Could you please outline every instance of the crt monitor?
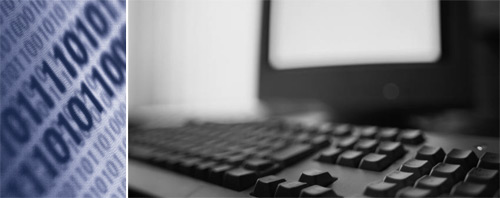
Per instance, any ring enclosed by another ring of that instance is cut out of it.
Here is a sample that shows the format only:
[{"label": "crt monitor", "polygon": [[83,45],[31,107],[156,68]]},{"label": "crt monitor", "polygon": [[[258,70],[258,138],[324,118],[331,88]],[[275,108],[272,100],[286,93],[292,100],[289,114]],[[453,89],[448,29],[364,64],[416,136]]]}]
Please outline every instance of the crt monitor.
[{"label": "crt monitor", "polygon": [[307,0],[272,0],[263,2],[263,8],[260,61],[259,98],[265,101],[296,100],[311,99],[320,101],[327,105],[342,119],[349,121],[372,112],[388,111],[409,112],[425,109],[460,107],[467,107],[472,105],[470,76],[468,74],[466,29],[467,25],[467,10],[465,1],[415,0],[400,1],[394,0]]}]

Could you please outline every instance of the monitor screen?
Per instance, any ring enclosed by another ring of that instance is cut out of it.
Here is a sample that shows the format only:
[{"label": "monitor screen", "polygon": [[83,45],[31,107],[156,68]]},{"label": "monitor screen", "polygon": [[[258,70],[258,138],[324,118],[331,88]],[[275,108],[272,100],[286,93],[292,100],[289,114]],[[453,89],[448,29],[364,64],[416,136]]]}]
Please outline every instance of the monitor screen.
[{"label": "monitor screen", "polygon": [[435,62],[440,58],[441,50],[440,15],[439,1],[435,0],[312,0],[305,1],[301,0],[275,0],[271,8],[269,44],[269,60],[274,69],[287,69],[332,66],[340,66],[366,64],[397,63],[418,63]]},{"label": "monitor screen", "polygon": [[259,98],[263,101],[318,101],[327,105],[329,110],[340,120],[355,121],[350,119],[366,118],[373,120],[372,112],[386,111],[405,112],[432,110],[439,108],[469,108],[473,103],[471,49],[469,44],[473,41],[469,1],[427,0],[263,0],[263,13],[261,31],[259,81]]}]

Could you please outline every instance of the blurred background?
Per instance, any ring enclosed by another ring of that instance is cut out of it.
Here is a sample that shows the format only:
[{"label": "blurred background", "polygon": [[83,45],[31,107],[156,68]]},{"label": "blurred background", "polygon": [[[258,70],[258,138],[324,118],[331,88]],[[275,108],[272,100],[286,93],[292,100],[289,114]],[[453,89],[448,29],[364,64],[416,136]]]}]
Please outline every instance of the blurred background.
[{"label": "blurred background", "polygon": [[254,112],[257,104],[257,77],[260,4],[258,0],[240,0],[236,1],[224,0],[148,0],[144,1],[130,1],[129,20],[130,33],[129,42],[131,52],[129,58],[130,65],[129,76],[129,106],[132,111],[152,107],[152,109],[164,108],[197,114],[205,114],[231,112],[250,113]]},{"label": "blurred background", "polygon": [[[252,0],[147,0],[129,2],[129,70],[128,74],[129,114],[131,124],[156,124],[170,121],[182,116],[255,118],[267,114],[281,115],[299,111],[321,111],[330,120],[363,124],[419,128],[436,131],[494,136],[498,136],[499,92],[499,39],[499,1],[460,1],[458,8],[435,1],[417,1],[426,14],[410,16],[412,22],[401,22],[402,26],[421,22],[425,23],[418,29],[429,35],[414,43],[424,43],[422,49],[429,53],[423,58],[399,60],[396,56],[400,51],[378,50],[382,45],[367,51],[366,42],[351,46],[355,50],[345,53],[349,43],[333,50],[339,52],[341,59],[330,56],[332,43],[343,38],[331,41],[318,39],[312,48],[301,48],[300,42],[288,42],[301,37],[312,38],[315,29],[310,29],[307,16],[315,9],[300,14],[301,6],[272,0],[273,8],[265,7],[270,1]],[[361,17],[368,12],[351,13],[351,17],[340,17],[338,12],[332,12],[322,11],[329,15],[315,16],[324,20],[341,18],[345,24],[353,26],[378,15],[376,10],[371,17]],[[369,9],[367,1],[359,1],[350,7],[355,10]],[[365,35],[380,26],[367,27],[358,26]],[[395,10],[404,11],[403,7],[388,7],[382,13],[390,13]],[[352,101],[345,93],[357,93]],[[332,5],[341,1],[335,0],[327,1],[322,2]],[[340,76],[350,76],[349,80],[342,80]],[[319,54],[315,61],[307,59]],[[456,69],[449,65],[460,64]],[[407,66],[404,71],[398,68],[403,66]],[[273,25],[273,20],[282,22]],[[299,52],[314,52],[305,55]],[[285,38],[278,35],[292,35]],[[353,79],[362,83],[352,83]]]}]

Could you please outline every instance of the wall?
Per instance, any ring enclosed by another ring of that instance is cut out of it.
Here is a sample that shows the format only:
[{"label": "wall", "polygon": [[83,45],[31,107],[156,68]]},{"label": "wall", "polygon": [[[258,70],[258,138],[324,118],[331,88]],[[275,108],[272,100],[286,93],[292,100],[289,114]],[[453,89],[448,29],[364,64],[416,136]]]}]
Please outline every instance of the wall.
[{"label": "wall", "polygon": [[129,107],[133,109],[140,106],[168,105],[173,106],[201,106],[208,104],[215,108],[220,107],[231,108],[256,102],[258,49],[260,10],[260,1],[254,0],[161,0],[151,1],[134,0],[129,2],[128,12],[129,46],[129,64],[128,79]]}]

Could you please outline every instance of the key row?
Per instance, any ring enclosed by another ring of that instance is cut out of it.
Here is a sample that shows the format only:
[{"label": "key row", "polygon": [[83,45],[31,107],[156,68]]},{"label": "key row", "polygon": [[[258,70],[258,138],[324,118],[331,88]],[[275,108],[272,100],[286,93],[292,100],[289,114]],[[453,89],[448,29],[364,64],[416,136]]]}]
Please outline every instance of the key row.
[{"label": "key row", "polygon": [[[330,145],[329,138],[323,135],[304,138],[306,136],[290,137],[280,137],[272,135],[265,137],[259,137],[255,136],[244,138],[236,137],[236,140],[232,139],[227,139],[227,137],[215,136],[206,136],[213,131],[204,131],[207,133],[198,137],[197,135],[176,133],[182,129],[172,129],[170,130],[164,130],[148,131],[137,138],[134,138],[133,145],[138,145],[147,147],[160,148],[172,152],[188,155],[198,155],[198,157],[207,158],[213,157],[216,158],[225,157],[231,155],[243,154],[250,155],[257,157],[272,157],[271,154],[278,151],[285,150],[297,144],[303,145],[308,144],[312,146],[314,150],[320,149]],[[164,131],[159,134],[158,131]]]},{"label": "key row", "polygon": [[227,131],[227,128],[241,131],[243,128],[245,131],[245,135],[253,135],[258,134],[266,136],[270,134],[292,138],[300,142],[302,140],[311,139],[318,135],[324,135],[328,137],[342,137],[355,136],[362,139],[376,139],[382,141],[397,141],[406,144],[417,145],[425,141],[425,137],[422,131],[414,129],[408,129],[388,128],[372,126],[360,126],[348,124],[332,123],[328,123],[313,127],[287,123],[283,122],[272,122],[267,124],[263,123],[232,125],[210,124],[196,125],[192,125],[191,128],[199,127],[205,130],[208,129],[216,129],[220,134],[220,131]]},{"label": "key row", "polygon": [[155,158],[152,163],[160,167],[164,168],[199,179],[234,190],[239,191],[249,188],[254,184],[258,177],[260,177],[278,172],[281,168],[279,165],[274,163],[269,160],[261,159],[250,159],[245,161],[242,166],[237,166],[227,163],[221,163],[214,161],[208,161],[198,158],[182,158],[174,156],[165,156],[161,158]]},{"label": "key row", "polygon": [[447,155],[442,148],[438,147],[433,147],[425,145],[417,151],[415,158],[421,160],[426,160],[432,166],[440,162],[443,162],[451,164],[458,164],[464,167],[464,169],[468,170],[473,167],[480,167],[490,169],[494,169],[499,170],[500,164],[499,154],[489,152],[485,152],[481,157],[480,160],[472,150],[468,150],[452,149]]},{"label": "key row", "polygon": [[238,155],[234,156],[228,156],[224,158],[201,158],[196,156],[174,153],[167,151],[161,151],[149,149],[135,145],[130,147],[130,156],[143,160],[157,166],[171,170],[200,179],[235,190],[242,190],[248,188],[254,184],[255,178],[277,173],[285,167],[297,162],[315,151],[312,145],[301,144],[297,145],[293,145],[285,149],[273,154],[266,159],[262,158],[245,158]]},{"label": "key row", "polygon": [[397,142],[391,142],[385,141],[379,144],[376,140],[365,140],[358,142],[353,148],[356,150],[344,150],[351,147],[340,147],[328,149],[320,153],[316,160],[320,162],[340,165],[374,171],[381,171],[385,169],[397,160],[405,155],[406,151],[401,143]]},{"label": "key row", "polygon": [[337,125],[332,125],[325,127],[321,127],[318,133],[323,134],[328,134],[337,137],[346,137],[351,136],[363,139],[376,139],[382,141],[396,141],[401,142],[405,144],[417,145],[425,141],[424,133],[422,131],[413,129],[384,128],[373,126],[355,126],[347,124],[339,124]]},{"label": "key row", "polygon": [[498,189],[498,170],[485,169],[481,168],[472,168],[466,175],[464,174],[465,179],[458,179],[454,177],[450,177],[447,172],[441,172],[440,163],[433,168],[430,175],[424,175],[419,178],[416,173],[406,172],[400,170],[394,171],[385,177],[383,181],[372,183],[367,186],[364,193],[366,196],[377,197],[434,197],[443,194],[451,193],[449,195],[456,196],[477,197],[492,196]]},{"label": "key row", "polygon": [[250,195],[261,198],[262,197],[340,197],[332,190],[334,189],[327,187],[335,182],[337,178],[330,175],[328,172],[319,170],[311,169],[313,170],[304,171],[301,175],[298,181],[286,181],[286,179],[271,175],[258,179],[253,190]]}]

